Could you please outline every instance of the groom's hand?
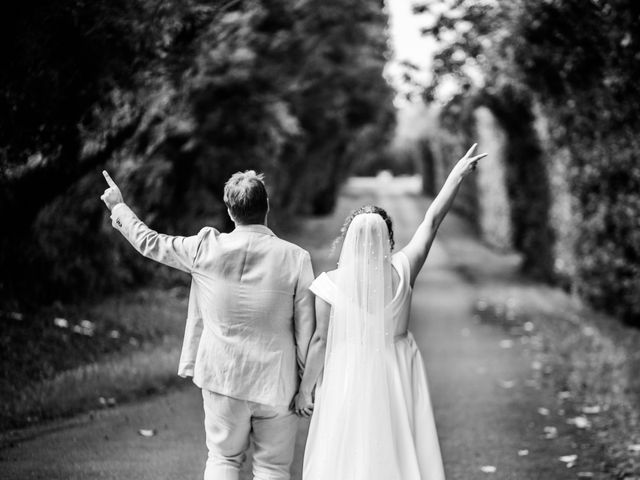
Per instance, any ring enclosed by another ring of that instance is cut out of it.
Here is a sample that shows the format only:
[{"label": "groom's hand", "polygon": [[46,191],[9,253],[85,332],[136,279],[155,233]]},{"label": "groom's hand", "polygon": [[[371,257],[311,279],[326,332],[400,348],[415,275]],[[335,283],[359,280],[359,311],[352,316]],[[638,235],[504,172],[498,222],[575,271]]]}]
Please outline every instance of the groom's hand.
[{"label": "groom's hand", "polygon": [[292,407],[295,412],[298,416],[306,418],[310,417],[313,412],[314,405],[310,394],[305,394],[302,392],[298,392],[294,398],[292,403]]},{"label": "groom's hand", "polygon": [[103,170],[103,175],[106,181],[109,186],[105,191],[101,197],[100,197],[109,209],[111,211],[117,204],[125,202],[124,201],[120,190],[113,180],[107,172]]}]

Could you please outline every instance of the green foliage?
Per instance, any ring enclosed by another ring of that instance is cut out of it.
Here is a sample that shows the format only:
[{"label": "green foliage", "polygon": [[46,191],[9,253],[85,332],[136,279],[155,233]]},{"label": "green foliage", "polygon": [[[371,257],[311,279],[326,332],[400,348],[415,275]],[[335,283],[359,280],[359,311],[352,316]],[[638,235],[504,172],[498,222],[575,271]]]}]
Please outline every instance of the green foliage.
[{"label": "green foliage", "polygon": [[[578,207],[580,220],[575,226],[580,233],[576,248],[578,263],[575,285],[592,303],[634,323],[640,324],[640,299],[637,294],[640,283],[640,245],[637,232],[640,228],[640,166],[637,160],[640,150],[637,134],[640,129],[640,93],[637,80],[640,76],[640,58],[637,53],[640,40],[640,5],[630,1],[582,2],[571,1],[546,4],[535,9],[528,6],[520,26],[530,59],[519,65],[529,86],[541,99],[552,121],[553,140],[559,145],[567,147],[571,154],[570,187]],[[538,17],[540,21],[527,24],[526,18]]]},{"label": "green foliage", "polygon": [[[548,121],[552,146],[555,151],[563,149],[569,152],[567,168],[548,170],[569,172],[568,184],[574,210],[571,228],[576,231],[575,242],[570,245],[576,265],[571,284],[595,305],[637,324],[640,320],[640,245],[637,232],[640,228],[640,172],[637,160],[640,149],[637,133],[640,129],[640,94],[637,80],[640,76],[640,58],[637,53],[640,40],[640,5],[630,0],[575,0],[535,2],[518,1],[480,2],[459,0],[425,33],[448,39],[437,57],[435,83],[425,94],[431,97],[444,78],[456,78],[461,85],[476,85],[467,91],[498,99],[515,112],[519,106],[537,102]],[[550,240],[543,225],[529,224],[530,233]],[[513,116],[505,126],[507,130],[518,120]],[[560,161],[558,156],[547,161]],[[481,82],[475,82],[480,72]],[[565,246],[555,251],[567,251]],[[518,131],[509,133],[516,138]]]},{"label": "green foliage", "polygon": [[197,0],[154,2],[146,0],[97,2],[28,0],[21,9],[1,15],[6,28],[1,46],[6,68],[0,74],[5,89],[0,100],[10,115],[0,118],[0,222],[4,226],[0,240],[0,292],[4,299],[49,299],[96,293],[147,281],[153,269],[135,256],[107,224],[99,196],[105,187],[98,171],[105,166],[119,183],[129,204],[155,228],[171,233],[194,234],[205,222],[226,229],[230,226],[220,199],[225,180],[236,170],[252,168],[266,172],[275,213],[324,212],[333,207],[337,188],[357,158],[375,153],[386,140],[392,121],[391,90],[382,77],[386,51],[386,18],[380,1],[308,0],[298,2],[255,0],[211,2]]},{"label": "green foliage", "polygon": [[532,113],[529,99],[520,97],[518,93],[507,87],[503,87],[498,95],[478,96],[477,101],[488,106],[508,133],[505,153],[506,175],[505,179],[511,214],[511,229],[513,246],[523,254],[522,269],[535,279],[552,280],[554,271],[553,251],[554,235],[550,223],[551,195],[548,176],[538,138],[534,126],[535,119]]},{"label": "green foliage", "polygon": [[[425,185],[427,193],[430,190],[435,193],[441,188],[458,159],[463,156],[468,148],[475,140],[473,132],[472,109],[468,106],[471,99],[464,95],[455,95],[439,113],[436,129],[429,134],[428,142],[429,146],[429,154],[425,162],[432,171],[432,179],[429,185]],[[473,222],[478,213],[477,190],[475,182],[463,182],[453,205],[453,209]]]}]

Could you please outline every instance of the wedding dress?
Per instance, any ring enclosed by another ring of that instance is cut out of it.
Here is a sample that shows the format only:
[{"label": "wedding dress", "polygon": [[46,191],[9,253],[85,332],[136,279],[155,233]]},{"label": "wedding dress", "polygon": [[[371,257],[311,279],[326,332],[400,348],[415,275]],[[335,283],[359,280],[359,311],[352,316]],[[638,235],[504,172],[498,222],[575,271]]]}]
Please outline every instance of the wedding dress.
[{"label": "wedding dress", "polygon": [[[387,225],[378,214],[362,214],[355,217],[347,232],[341,253],[339,267],[330,276],[323,272],[312,284],[311,289],[315,294],[332,305],[323,375],[316,389],[315,405],[305,451],[303,473],[303,480],[444,480],[444,473],[422,356],[411,333],[407,330],[412,290],[410,284],[409,260],[404,253],[390,254]],[[392,267],[400,279],[396,291],[392,293]]]}]

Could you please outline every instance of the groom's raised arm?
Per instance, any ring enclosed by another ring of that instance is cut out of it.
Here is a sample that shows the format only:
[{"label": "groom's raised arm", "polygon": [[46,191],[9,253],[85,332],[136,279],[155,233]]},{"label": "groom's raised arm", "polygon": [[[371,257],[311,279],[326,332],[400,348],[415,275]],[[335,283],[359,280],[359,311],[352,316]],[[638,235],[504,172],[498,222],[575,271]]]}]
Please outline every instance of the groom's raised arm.
[{"label": "groom's raised arm", "polygon": [[111,218],[113,227],[120,231],[139,253],[148,258],[186,272],[191,272],[194,260],[200,240],[200,235],[186,237],[161,234],[150,228],[136,216],[134,212],[125,204],[120,190],[105,170],[103,174],[109,186],[101,197],[111,212]]},{"label": "groom's raised arm", "polygon": [[300,260],[300,268],[294,301],[294,324],[298,366],[300,375],[302,375],[306,361],[310,341],[315,329],[315,311],[314,296],[309,287],[315,278],[309,253],[304,251]]}]

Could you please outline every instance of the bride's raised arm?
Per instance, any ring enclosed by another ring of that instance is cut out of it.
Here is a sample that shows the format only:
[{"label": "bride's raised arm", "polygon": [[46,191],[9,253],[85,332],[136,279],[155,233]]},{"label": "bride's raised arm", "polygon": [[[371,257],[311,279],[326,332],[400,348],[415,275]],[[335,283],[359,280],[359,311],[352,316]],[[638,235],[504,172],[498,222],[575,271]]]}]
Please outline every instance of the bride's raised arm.
[{"label": "bride's raised arm", "polygon": [[412,286],[425,261],[438,229],[440,225],[450,208],[464,178],[476,168],[477,162],[488,154],[473,155],[478,144],[474,144],[453,168],[439,193],[429,207],[422,222],[417,229],[409,243],[402,250],[409,260],[411,277],[410,281]]}]

